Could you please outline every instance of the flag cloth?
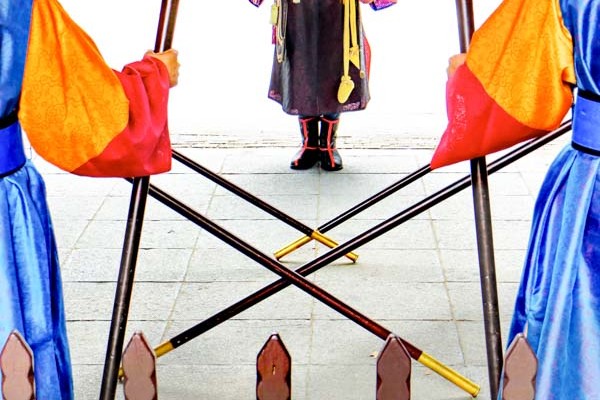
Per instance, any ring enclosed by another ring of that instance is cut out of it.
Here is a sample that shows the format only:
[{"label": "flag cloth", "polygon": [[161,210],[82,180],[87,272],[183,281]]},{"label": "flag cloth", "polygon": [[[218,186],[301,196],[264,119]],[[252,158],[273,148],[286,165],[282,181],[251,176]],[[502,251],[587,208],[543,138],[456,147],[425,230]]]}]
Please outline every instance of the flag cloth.
[{"label": "flag cloth", "polygon": [[169,171],[171,164],[170,140],[167,124],[167,112],[169,81],[167,69],[162,62],[148,56],[141,61],[127,65],[122,72],[117,72],[108,67],[93,41],[68,15],[56,0],[35,0],[33,4],[29,42],[25,67],[19,113],[19,119],[35,151],[48,161],[66,171],[81,175],[105,177],[124,177],[143,176]]},{"label": "flag cloth", "polygon": [[573,63],[573,47],[570,33],[563,24],[560,7],[556,0],[506,0],[474,34],[465,62],[448,81],[446,90],[448,123],[431,160],[432,169],[483,156],[512,146],[526,140],[543,135],[559,126],[572,103],[572,86],[575,82]]}]

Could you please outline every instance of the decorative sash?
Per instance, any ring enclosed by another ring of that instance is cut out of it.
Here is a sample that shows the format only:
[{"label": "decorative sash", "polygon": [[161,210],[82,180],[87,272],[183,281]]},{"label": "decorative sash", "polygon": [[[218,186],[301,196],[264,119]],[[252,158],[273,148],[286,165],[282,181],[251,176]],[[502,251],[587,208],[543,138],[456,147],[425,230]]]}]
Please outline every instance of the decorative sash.
[{"label": "decorative sash", "polygon": [[20,125],[18,121],[16,112],[15,112],[8,115],[7,117],[0,119],[0,178],[9,175],[22,167],[26,161],[24,150]]},{"label": "decorative sash", "polygon": [[285,48],[287,24],[288,5],[286,0],[274,0],[271,10],[271,23],[273,26],[273,44],[275,44],[277,61],[281,64],[285,57]]},{"label": "decorative sash", "polygon": [[343,75],[338,90],[337,98],[339,103],[343,104],[347,101],[355,86],[349,74],[350,63],[360,70],[361,69],[360,60],[360,48],[358,43],[357,18],[358,8],[356,4],[356,0],[343,0],[344,11],[343,32]]},{"label": "decorative sash", "polygon": [[578,90],[577,98],[573,110],[573,125],[572,146],[576,149],[593,155],[600,156],[600,96],[590,92]]}]

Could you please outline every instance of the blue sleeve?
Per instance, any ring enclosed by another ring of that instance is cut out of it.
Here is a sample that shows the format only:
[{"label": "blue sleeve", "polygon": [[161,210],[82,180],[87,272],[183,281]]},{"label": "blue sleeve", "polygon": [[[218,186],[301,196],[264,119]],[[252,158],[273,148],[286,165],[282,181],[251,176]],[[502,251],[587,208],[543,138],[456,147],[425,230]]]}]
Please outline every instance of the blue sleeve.
[{"label": "blue sleeve", "polygon": [[32,6],[32,0],[0,0],[0,117],[4,116],[14,110],[17,106],[22,82],[28,40]]}]

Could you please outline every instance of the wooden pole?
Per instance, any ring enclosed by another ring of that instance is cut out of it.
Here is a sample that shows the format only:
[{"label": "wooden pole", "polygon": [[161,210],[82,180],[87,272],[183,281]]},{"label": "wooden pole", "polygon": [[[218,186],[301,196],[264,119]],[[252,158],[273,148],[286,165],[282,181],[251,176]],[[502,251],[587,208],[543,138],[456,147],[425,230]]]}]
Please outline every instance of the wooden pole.
[{"label": "wooden pole", "polygon": [[[119,371],[131,297],[133,286],[146,203],[150,181],[149,177],[134,178],[120,268],[117,285],[105,360],[100,396],[100,400],[113,400],[115,397]],[[164,51],[171,48],[179,0],[162,0],[154,51]],[[166,32],[164,28],[166,20],[168,21]]]}]

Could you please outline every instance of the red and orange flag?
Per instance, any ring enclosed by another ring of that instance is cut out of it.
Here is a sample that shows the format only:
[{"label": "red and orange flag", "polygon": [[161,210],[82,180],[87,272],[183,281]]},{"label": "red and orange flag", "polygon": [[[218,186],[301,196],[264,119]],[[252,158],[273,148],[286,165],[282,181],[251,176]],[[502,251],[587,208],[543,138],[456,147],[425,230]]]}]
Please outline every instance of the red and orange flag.
[{"label": "red and orange flag", "polygon": [[172,163],[167,118],[167,109],[169,86],[168,72],[161,62],[151,57],[125,67],[122,72],[117,72],[108,67],[93,41],[67,14],[56,0],[34,0],[30,33],[19,111],[19,118],[32,146],[45,159],[66,171],[82,175],[123,177],[142,176],[168,171]]},{"label": "red and orange flag", "polygon": [[575,82],[571,36],[563,24],[558,0],[505,0],[500,6],[474,34],[464,63],[448,81],[446,93],[447,101],[448,125],[436,149],[431,162],[432,169],[483,156],[512,146],[523,141],[540,136],[558,127],[572,104],[572,86]]}]

